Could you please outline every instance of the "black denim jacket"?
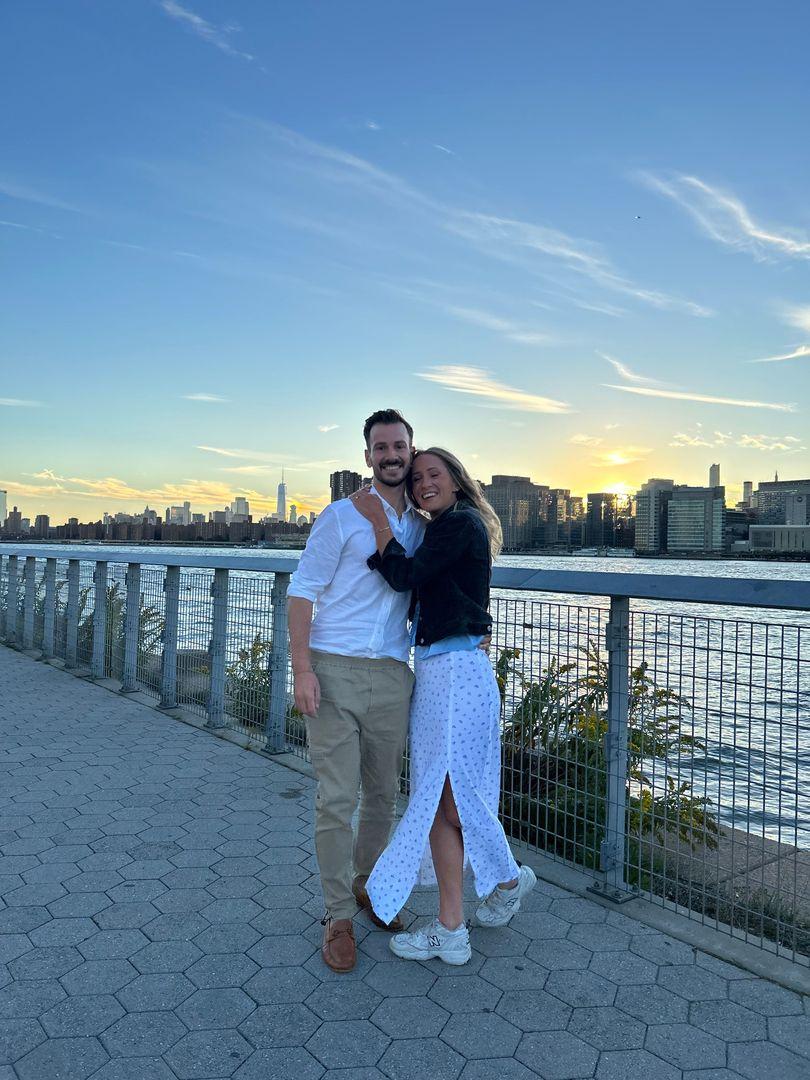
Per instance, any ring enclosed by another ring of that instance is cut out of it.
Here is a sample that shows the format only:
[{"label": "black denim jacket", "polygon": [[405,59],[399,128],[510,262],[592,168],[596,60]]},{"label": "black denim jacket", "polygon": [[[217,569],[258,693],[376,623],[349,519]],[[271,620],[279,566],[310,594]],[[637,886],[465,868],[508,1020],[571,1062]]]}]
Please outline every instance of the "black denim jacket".
[{"label": "black denim jacket", "polygon": [[396,539],[390,540],[381,556],[377,551],[368,560],[369,567],[380,571],[389,585],[398,592],[413,590],[411,614],[419,603],[419,615],[415,644],[429,645],[444,638],[461,634],[486,635],[491,633],[492,623],[488,610],[491,567],[489,537],[480,515],[470,502],[461,501],[428,524],[422,544],[410,559]]}]

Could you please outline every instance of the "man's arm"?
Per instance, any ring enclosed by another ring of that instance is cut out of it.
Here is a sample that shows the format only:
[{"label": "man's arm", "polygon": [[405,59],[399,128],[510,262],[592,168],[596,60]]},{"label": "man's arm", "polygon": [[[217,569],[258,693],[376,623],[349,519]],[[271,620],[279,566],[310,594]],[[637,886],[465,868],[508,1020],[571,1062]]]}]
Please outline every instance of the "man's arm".
[{"label": "man's arm", "polygon": [[295,707],[306,716],[317,716],[320,701],[320,687],[317,677],[312,669],[310,651],[310,632],[313,609],[312,601],[301,597],[291,596],[288,603],[288,624],[294,680]]}]

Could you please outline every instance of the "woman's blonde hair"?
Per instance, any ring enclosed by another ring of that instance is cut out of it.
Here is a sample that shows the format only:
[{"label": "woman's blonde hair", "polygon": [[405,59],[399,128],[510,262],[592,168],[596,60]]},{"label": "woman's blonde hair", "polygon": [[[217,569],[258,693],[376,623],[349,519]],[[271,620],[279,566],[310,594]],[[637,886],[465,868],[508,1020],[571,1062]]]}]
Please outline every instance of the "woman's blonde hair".
[{"label": "woman's blonde hair", "polygon": [[479,513],[482,519],[489,537],[491,559],[494,561],[501,550],[503,542],[502,530],[499,518],[490,504],[484,496],[480,486],[470,475],[457,457],[447,450],[439,447],[431,447],[416,451],[406,481],[406,490],[411,501],[415,503],[412,482],[412,474],[417,458],[424,454],[430,454],[440,459],[445,465],[450,475],[454,487],[458,489],[459,499],[463,499],[472,504]]}]

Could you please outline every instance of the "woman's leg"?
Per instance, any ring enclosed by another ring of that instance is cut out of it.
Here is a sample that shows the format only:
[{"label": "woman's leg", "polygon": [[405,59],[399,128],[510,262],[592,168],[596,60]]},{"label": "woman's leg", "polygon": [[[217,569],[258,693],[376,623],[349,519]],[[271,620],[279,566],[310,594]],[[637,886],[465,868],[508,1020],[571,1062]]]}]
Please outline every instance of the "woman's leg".
[{"label": "woman's leg", "polygon": [[448,930],[454,930],[464,923],[463,908],[463,873],[464,847],[460,820],[453,795],[449,776],[446,776],[444,785],[430,835],[430,846],[439,889],[439,920]]}]

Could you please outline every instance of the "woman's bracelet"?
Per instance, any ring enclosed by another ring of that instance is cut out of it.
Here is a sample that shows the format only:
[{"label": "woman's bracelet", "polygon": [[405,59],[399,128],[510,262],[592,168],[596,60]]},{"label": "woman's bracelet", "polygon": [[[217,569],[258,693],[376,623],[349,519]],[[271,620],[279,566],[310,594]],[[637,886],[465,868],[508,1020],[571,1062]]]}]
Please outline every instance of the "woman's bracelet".
[{"label": "woman's bracelet", "polygon": [[380,528],[375,528],[375,534],[379,534],[388,531],[388,532],[392,531],[390,525],[385,526]]}]

